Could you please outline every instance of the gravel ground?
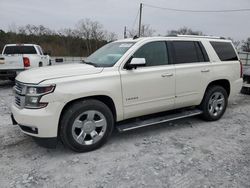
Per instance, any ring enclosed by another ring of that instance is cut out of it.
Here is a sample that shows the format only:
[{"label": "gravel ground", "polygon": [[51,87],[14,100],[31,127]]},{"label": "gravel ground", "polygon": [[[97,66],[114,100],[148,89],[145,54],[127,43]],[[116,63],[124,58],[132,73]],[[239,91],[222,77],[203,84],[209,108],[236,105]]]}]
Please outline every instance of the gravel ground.
[{"label": "gravel ground", "polygon": [[108,143],[100,149],[89,153],[74,153],[64,148],[60,143],[56,149],[48,149],[40,147],[29,137],[20,132],[19,127],[11,125],[10,114],[10,105],[12,98],[12,82],[0,82],[0,129],[0,187],[100,187],[105,187],[109,188],[116,187],[188,187],[192,188],[201,187],[250,187],[250,96],[238,94],[229,104],[229,106],[224,116],[220,121],[214,122],[205,122],[196,117],[181,120],[123,133],[119,133],[115,132]]}]

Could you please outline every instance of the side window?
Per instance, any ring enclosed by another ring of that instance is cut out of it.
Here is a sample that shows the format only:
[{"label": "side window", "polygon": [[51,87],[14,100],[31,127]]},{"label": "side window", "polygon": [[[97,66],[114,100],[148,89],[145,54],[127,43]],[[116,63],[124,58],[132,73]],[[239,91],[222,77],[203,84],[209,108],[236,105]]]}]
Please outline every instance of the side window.
[{"label": "side window", "polygon": [[231,61],[238,60],[237,54],[236,53],[231,43],[229,42],[210,42],[221,61]]},{"label": "side window", "polygon": [[207,54],[204,48],[200,42],[192,41],[173,41],[172,43],[175,54],[175,64],[190,63],[201,62],[205,62],[209,61],[208,58]]},{"label": "side window", "polygon": [[146,44],[136,51],[134,55],[132,56],[135,58],[145,58],[146,62],[146,66],[151,66],[166,65],[169,63],[168,60],[168,56],[167,52],[166,43],[162,41],[159,41],[155,42],[151,42]]}]

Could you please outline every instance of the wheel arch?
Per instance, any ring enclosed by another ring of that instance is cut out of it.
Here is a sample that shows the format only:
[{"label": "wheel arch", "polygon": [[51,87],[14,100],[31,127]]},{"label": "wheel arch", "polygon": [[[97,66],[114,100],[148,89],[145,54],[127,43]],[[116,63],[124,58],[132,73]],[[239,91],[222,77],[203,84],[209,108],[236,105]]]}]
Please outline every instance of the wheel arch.
[{"label": "wheel arch", "polygon": [[218,79],[220,80],[215,80],[210,82],[207,87],[206,90],[206,92],[208,88],[212,86],[216,86],[215,85],[223,87],[226,91],[228,95],[228,97],[229,97],[231,89],[230,81],[226,79]]}]

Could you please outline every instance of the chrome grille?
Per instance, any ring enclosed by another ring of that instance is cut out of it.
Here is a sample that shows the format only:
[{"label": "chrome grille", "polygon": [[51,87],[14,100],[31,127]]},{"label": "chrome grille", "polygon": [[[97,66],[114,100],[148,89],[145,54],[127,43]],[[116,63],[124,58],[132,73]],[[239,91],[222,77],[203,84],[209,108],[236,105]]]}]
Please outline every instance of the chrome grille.
[{"label": "chrome grille", "polygon": [[16,82],[15,85],[14,90],[15,88],[15,91],[19,94],[23,94],[24,93],[25,85],[19,82]]},{"label": "chrome grille", "polygon": [[19,82],[16,82],[14,87],[15,99],[14,101],[17,107],[22,108],[24,107],[25,99],[26,86],[23,84]]},{"label": "chrome grille", "polygon": [[15,96],[15,103],[17,106],[21,106],[21,100],[20,96],[16,95],[18,96]]}]

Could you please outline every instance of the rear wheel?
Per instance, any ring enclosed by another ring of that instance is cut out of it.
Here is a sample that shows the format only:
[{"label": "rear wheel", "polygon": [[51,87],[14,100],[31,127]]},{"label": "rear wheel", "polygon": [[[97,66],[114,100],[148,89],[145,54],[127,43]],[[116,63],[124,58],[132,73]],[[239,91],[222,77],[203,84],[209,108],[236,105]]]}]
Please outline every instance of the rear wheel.
[{"label": "rear wheel", "polygon": [[108,139],[111,134],[113,129],[114,121],[112,113],[110,109],[103,103],[97,100],[87,100],[85,101],[80,101],[73,104],[65,111],[62,117],[61,123],[60,134],[62,141],[66,146],[75,151],[80,152],[84,152],[93,150],[98,148],[102,146]]},{"label": "rear wheel", "polygon": [[43,66],[43,63],[41,62],[40,61],[38,66],[41,67]]},{"label": "rear wheel", "polygon": [[226,91],[223,87],[219,86],[211,86],[207,89],[202,102],[200,106],[200,108],[203,112],[202,117],[204,120],[211,121],[215,121],[221,118],[225,111],[228,103],[228,95]]}]

